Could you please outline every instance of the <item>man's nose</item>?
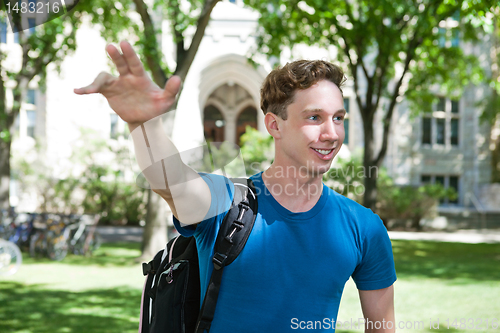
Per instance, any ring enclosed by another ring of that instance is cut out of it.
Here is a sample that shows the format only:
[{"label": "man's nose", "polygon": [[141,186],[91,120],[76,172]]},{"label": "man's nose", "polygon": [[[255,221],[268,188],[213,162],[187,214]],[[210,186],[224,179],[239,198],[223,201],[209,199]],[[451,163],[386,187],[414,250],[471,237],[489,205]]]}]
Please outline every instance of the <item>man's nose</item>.
[{"label": "man's nose", "polygon": [[323,123],[322,125],[321,138],[320,136],[321,141],[335,141],[339,139],[339,135],[338,135],[336,126],[333,120],[329,120],[329,121]]}]

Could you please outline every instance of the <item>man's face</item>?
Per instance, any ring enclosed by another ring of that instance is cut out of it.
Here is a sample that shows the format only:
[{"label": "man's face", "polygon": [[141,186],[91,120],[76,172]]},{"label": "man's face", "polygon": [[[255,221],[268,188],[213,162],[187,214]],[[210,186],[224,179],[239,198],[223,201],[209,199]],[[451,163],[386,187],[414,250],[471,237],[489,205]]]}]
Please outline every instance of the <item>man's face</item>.
[{"label": "man's face", "polygon": [[340,149],[344,139],[345,134],[343,125],[345,113],[342,94],[337,86],[330,81],[322,80],[307,89],[296,91],[293,103],[288,106],[287,111],[288,117],[286,121],[279,118],[280,135],[277,144],[276,158],[281,165],[297,167],[300,174],[305,175],[304,170],[309,175],[318,176],[328,171],[334,158]]}]

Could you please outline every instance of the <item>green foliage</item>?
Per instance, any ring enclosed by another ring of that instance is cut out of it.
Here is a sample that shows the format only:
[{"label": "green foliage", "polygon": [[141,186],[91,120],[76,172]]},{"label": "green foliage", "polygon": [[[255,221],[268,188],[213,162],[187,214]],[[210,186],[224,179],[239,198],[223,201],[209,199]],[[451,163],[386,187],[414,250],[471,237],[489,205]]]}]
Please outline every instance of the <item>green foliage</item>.
[{"label": "green foliage", "polygon": [[[408,88],[404,90],[408,98],[414,101],[420,112],[429,109],[430,90],[432,85],[439,84],[442,89],[441,93],[458,94],[468,82],[478,83],[485,77],[475,56],[464,54],[464,50],[453,43],[453,38],[459,36],[462,42],[478,41],[488,21],[473,18],[491,11],[494,1],[443,1],[429,0],[417,2],[383,0],[379,1],[361,0],[345,2],[337,2],[318,0],[294,1],[274,0],[266,2],[255,0],[246,0],[245,3],[261,12],[258,40],[260,50],[269,56],[280,56],[285,47],[293,49],[296,44],[317,45],[323,47],[335,46],[337,50],[336,60],[348,68],[355,82],[362,76],[366,77],[370,86],[366,93],[389,97],[394,94],[389,85],[390,80],[398,80],[401,71],[408,64]],[[450,23],[447,31],[438,28],[446,20]],[[397,65],[402,68],[396,72]]]},{"label": "green foliage", "polygon": [[377,213],[386,224],[391,219],[413,220],[412,228],[420,229],[419,221],[423,218],[432,217],[436,214],[436,208],[439,200],[446,198],[454,200],[458,194],[451,188],[445,189],[442,185],[438,184],[433,185],[429,184],[418,186],[409,185],[405,186],[396,185],[385,169],[375,170],[377,169],[367,170],[365,169],[362,162],[362,155],[358,153],[347,159],[339,158],[329,171],[324,175],[323,180],[325,184],[339,193],[356,201],[361,204],[364,192],[363,180],[369,172],[376,173],[378,180],[378,201],[376,207]]},{"label": "green foliage", "polygon": [[[357,104],[364,126],[364,148],[367,152],[364,167],[380,166],[387,152],[390,126],[396,106],[404,97],[409,103],[413,116],[430,110],[438,95],[443,94],[453,98],[459,97],[467,85],[481,83],[485,78],[484,70],[475,53],[471,51],[490,29],[488,18],[499,3],[495,0],[455,0],[451,1],[433,0],[414,1],[396,0],[364,0],[342,1],[314,0],[272,0],[265,2],[257,0],[245,0],[246,4],[260,12],[260,27],[257,38],[260,51],[269,57],[277,57],[279,61],[284,50],[289,50],[292,58],[300,52],[299,46],[308,45],[318,46],[328,51],[320,56],[333,60],[346,69],[346,73],[352,80]],[[363,204],[373,209],[375,203],[376,179],[365,176],[366,191]],[[375,126],[382,127],[382,142],[377,152],[374,144]],[[381,110],[384,112],[382,121],[375,124],[375,113]]]},{"label": "green foliage", "polygon": [[241,147],[226,141],[222,142],[207,142],[207,145],[193,152],[202,157],[194,159],[194,162],[188,163],[192,168],[200,172],[206,172],[210,173],[219,170],[231,177],[242,177],[249,176],[266,169],[272,162],[274,155],[274,148],[273,139],[270,135],[266,135],[247,125],[246,131],[241,137]]},{"label": "green foliage", "polygon": [[64,161],[47,160],[42,149],[38,147],[22,156],[16,156],[14,160],[14,177],[21,185],[21,190],[26,193],[34,189],[42,199],[39,209],[41,211],[59,213],[73,213],[102,214],[101,223],[137,223],[144,218],[146,194],[145,190],[138,187],[129,179],[125,177],[132,164],[129,158],[128,148],[123,141],[107,141],[91,130],[82,130],[82,135],[76,143],[76,148],[71,158]]},{"label": "green foliage", "polygon": [[245,165],[247,175],[252,175],[261,171],[263,171],[269,167],[273,161],[274,153],[274,142],[273,137],[268,134],[264,134],[257,130],[247,125],[245,132],[241,137],[241,152]]},{"label": "green foliage", "polygon": [[437,215],[437,206],[440,200],[447,198],[452,200],[457,198],[457,192],[452,188],[445,188],[440,184],[426,184],[421,186],[405,185],[404,186],[396,185],[390,177],[383,173],[379,179],[378,184],[378,192],[377,213],[386,225],[390,219],[411,220],[411,229],[421,230],[420,220],[423,218],[431,218]]},{"label": "green foliage", "polygon": [[364,187],[363,182],[366,175],[365,169],[362,163],[362,156],[359,154],[353,154],[352,158],[344,158],[338,157],[337,159],[328,172],[324,174],[323,181],[326,185],[333,189],[337,192],[361,204],[364,191]]}]

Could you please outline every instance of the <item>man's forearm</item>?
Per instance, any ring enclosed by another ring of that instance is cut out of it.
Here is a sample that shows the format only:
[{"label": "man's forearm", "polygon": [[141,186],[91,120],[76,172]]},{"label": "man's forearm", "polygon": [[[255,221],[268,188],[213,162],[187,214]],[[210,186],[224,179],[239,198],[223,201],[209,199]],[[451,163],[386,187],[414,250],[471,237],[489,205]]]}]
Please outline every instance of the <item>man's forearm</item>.
[{"label": "man's forearm", "polygon": [[187,224],[197,222],[199,222],[206,212],[202,208],[199,213],[193,212],[192,201],[196,201],[196,196],[191,197],[193,200],[186,200],[193,193],[198,194],[201,199],[207,195],[206,183],[197,173],[183,162],[177,149],[165,132],[160,116],[145,123],[138,125],[130,125],[131,135],[133,139],[136,157],[140,168],[150,185],[152,190],[161,195],[167,202],[171,208],[175,216]]},{"label": "man's forearm", "polygon": [[[131,132],[134,144],[136,158],[140,168],[153,190],[162,190],[170,192],[169,182],[172,185],[186,182],[186,174],[190,168],[184,164],[177,149],[173,143],[168,137],[163,129],[163,125],[160,116],[147,122],[135,127]],[[165,161],[168,157],[168,169],[165,165]]]}]

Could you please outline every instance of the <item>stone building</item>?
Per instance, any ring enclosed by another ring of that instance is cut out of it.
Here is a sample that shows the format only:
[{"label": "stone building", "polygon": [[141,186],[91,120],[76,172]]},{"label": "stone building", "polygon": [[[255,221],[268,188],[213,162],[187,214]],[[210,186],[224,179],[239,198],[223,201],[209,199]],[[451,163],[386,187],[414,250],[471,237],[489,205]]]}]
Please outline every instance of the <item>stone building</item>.
[{"label": "stone building", "polygon": [[[187,76],[172,126],[172,138],[180,150],[198,146],[206,140],[227,141],[237,144],[247,125],[264,132],[263,115],[259,105],[259,93],[261,82],[272,67],[267,61],[261,61],[256,69],[246,60],[255,42],[254,37],[258,15],[242,6],[241,0],[219,2],[216,6],[196,57]],[[446,187],[454,187],[459,194],[457,200],[441,202],[440,210],[444,213],[491,211],[500,208],[499,188],[490,184],[489,143],[490,128],[479,123],[479,111],[476,101],[485,94],[482,87],[469,87],[459,101],[441,95],[433,113],[411,118],[408,105],[404,100],[398,106],[394,116],[388,152],[384,164],[398,184],[442,183]],[[103,135],[113,137],[116,132],[124,129],[125,125],[111,110],[102,96],[78,96],[72,93],[73,88],[89,84],[100,71],[109,71],[109,62],[104,51],[105,42],[90,24],[86,23],[78,32],[77,39],[78,51],[64,61],[61,76],[50,70],[47,80],[47,90],[43,93],[32,85],[17,123],[18,135],[14,147],[19,150],[33,144],[34,136],[46,143],[47,159],[68,157],[75,147],[71,144],[78,138],[78,127],[91,127]],[[347,156],[363,144],[361,120],[353,93],[352,82],[348,81],[344,94],[344,102],[348,115],[345,123],[346,140],[340,155]],[[301,49],[301,57],[330,59],[332,51],[312,48]],[[161,41],[167,63],[173,63],[174,46],[166,35]],[[13,204],[21,204],[28,209],[33,209],[34,201],[22,196],[14,187]],[[2,30],[2,43],[15,44],[13,33],[3,33],[6,28],[4,23]],[[284,54],[282,61],[288,60]],[[382,131],[377,130],[379,138]],[[168,25],[164,23],[164,32]]]}]

